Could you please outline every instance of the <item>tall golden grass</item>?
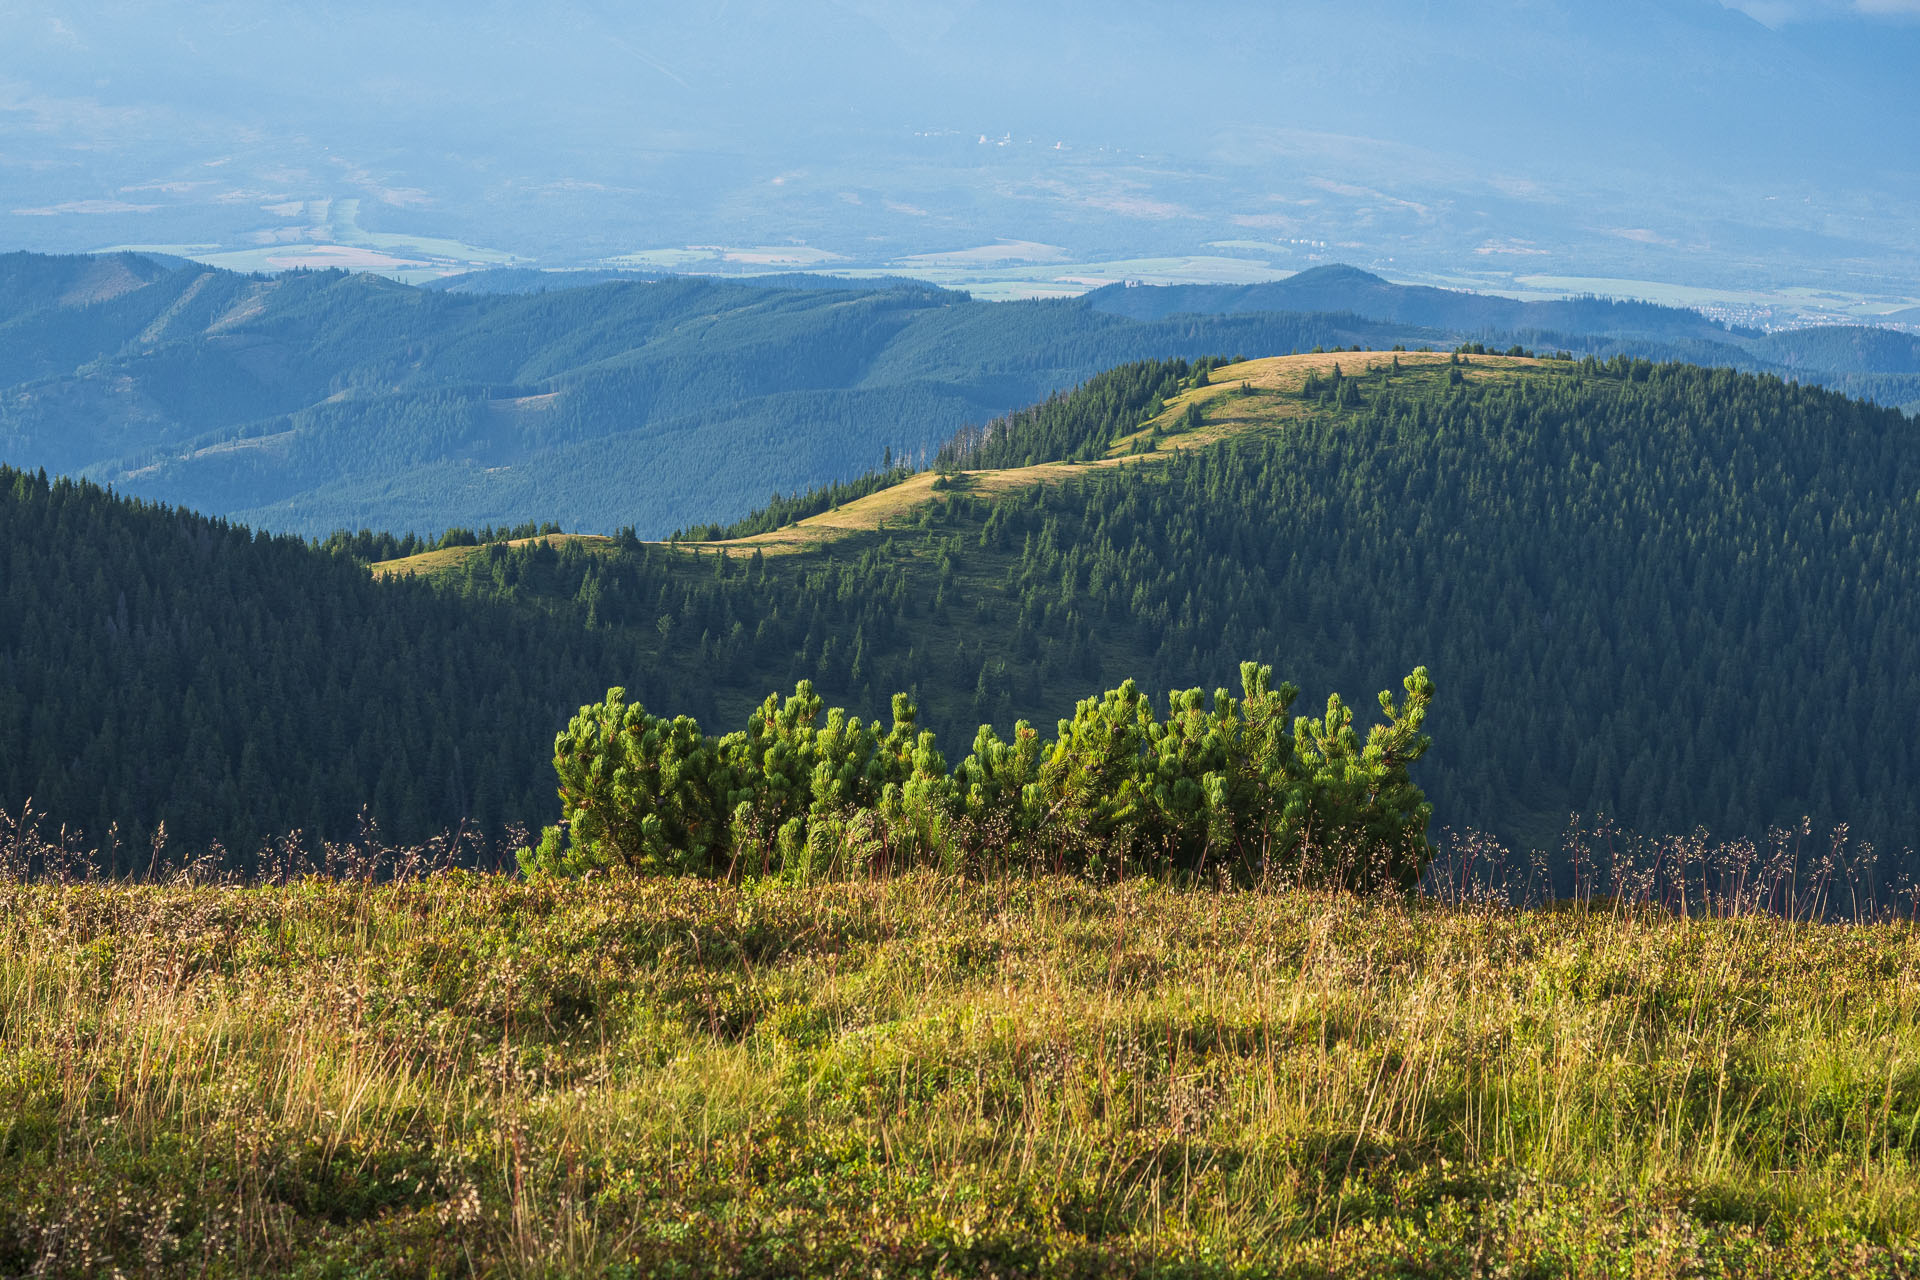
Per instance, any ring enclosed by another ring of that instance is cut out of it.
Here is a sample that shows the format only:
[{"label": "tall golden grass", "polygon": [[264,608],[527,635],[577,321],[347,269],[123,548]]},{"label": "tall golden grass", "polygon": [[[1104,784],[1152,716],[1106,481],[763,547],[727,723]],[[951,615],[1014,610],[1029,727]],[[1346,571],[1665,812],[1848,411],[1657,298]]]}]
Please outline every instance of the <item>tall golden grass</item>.
[{"label": "tall golden grass", "polygon": [[598,879],[531,883],[500,875],[442,872],[395,884],[310,877],[279,885],[0,883],[0,1274],[652,1275],[1377,1274],[1466,1275],[1910,1274],[1920,1252],[1920,942],[1909,923],[1826,924],[1756,911],[1713,918],[1621,905],[1544,911],[1272,889],[1235,892],[1051,879],[972,882],[930,874],[810,886]]}]

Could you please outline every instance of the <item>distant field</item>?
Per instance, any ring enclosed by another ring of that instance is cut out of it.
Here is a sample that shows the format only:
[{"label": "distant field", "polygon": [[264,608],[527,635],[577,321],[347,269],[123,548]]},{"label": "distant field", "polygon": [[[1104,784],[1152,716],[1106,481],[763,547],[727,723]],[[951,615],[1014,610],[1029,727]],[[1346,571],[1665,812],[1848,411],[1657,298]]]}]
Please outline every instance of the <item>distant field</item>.
[{"label": "distant field", "polygon": [[903,275],[946,287],[965,290],[977,299],[994,301],[1077,296],[1103,285],[1131,280],[1146,283],[1259,283],[1290,273],[1275,270],[1265,259],[1215,255],[1069,262],[1051,245],[992,245],[954,252],[912,255],[895,260],[852,267],[836,255],[799,247],[785,248],[700,246],[646,250],[604,259],[605,265],[655,270],[702,271],[750,274],[757,270],[815,270],[834,275]]},{"label": "distant field", "polygon": [[326,270],[336,268],[368,272],[411,284],[428,282],[479,266],[509,264],[516,259],[476,249],[457,257],[443,257],[434,246],[453,242],[424,242],[410,237],[380,237],[386,244],[288,243],[253,249],[211,249],[207,246],[154,244],[116,246],[113,251],[160,253],[187,258],[229,271],[270,273],[298,269]]},{"label": "distant field", "polygon": [[548,882],[453,874],[384,888],[325,879],[263,889],[0,885],[0,1275],[627,1276],[1904,1276],[1920,1262],[1920,945],[1910,924],[1850,927],[1577,910],[1519,913],[1284,892],[1219,893],[1053,879],[979,884],[924,875],[882,882],[744,886],[685,880]]},{"label": "distant field", "polygon": [[[1789,287],[1753,289],[1690,286],[1650,280],[1534,274],[1513,276],[1511,289],[1495,287],[1489,291],[1531,298],[1554,298],[1592,294],[1607,297],[1640,299],[1660,304],[1686,308],[1725,308],[1778,311],[1782,320],[1790,324],[1847,322],[1874,324],[1892,308],[1918,299],[1830,288]],[[1487,288],[1483,280],[1454,287]]]}]

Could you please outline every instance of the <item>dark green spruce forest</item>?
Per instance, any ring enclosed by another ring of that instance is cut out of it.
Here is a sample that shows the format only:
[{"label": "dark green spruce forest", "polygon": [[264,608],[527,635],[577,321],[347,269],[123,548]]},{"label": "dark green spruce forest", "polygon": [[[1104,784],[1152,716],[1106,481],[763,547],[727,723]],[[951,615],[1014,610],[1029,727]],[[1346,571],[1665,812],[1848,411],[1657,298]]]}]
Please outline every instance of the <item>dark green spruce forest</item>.
[{"label": "dark green spruce forest", "polygon": [[[287,828],[342,839],[364,804],[392,840],[413,840],[463,822],[494,830],[553,821],[552,737],[577,707],[617,684],[650,710],[729,729],[769,692],[810,679],[828,701],[876,717],[904,690],[956,764],[981,724],[1051,723],[1085,695],[1133,676],[1148,690],[1236,688],[1243,659],[1302,685],[1306,712],[1333,690],[1361,708],[1417,665],[1432,672],[1431,750],[1413,771],[1443,827],[1488,831],[1516,846],[1551,846],[1571,813],[1604,814],[1644,832],[1761,835],[1773,824],[1846,824],[1894,876],[1920,825],[1920,755],[1910,725],[1920,694],[1920,441],[1902,413],[1768,376],[1631,360],[1524,360],[1372,354],[1301,375],[1173,361],[1120,368],[1077,393],[955,438],[931,487],[895,472],[733,529],[700,528],[672,545],[621,536],[472,545],[413,577],[373,577],[366,562],[418,547],[369,535],[310,544],[15,471],[0,484],[0,795],[99,837],[113,821],[132,850],[164,819],[173,842],[245,851]],[[815,511],[855,512],[860,499],[885,506],[874,526],[796,542],[768,529]]]},{"label": "dark green spruce forest", "polygon": [[558,624],[507,601],[465,599],[420,581],[377,582],[351,557],[182,511],[110,496],[91,484],[0,469],[0,806],[16,815],[24,805],[85,833],[89,847],[108,848],[117,823],[122,871],[146,869],[156,828],[164,821],[177,858],[222,842],[243,864],[267,834],[299,829],[318,840],[355,836],[363,805],[392,835],[419,838],[465,820],[496,833],[548,808],[552,787],[541,756],[562,709],[605,691],[601,674],[633,664],[636,648],[620,633]]}]

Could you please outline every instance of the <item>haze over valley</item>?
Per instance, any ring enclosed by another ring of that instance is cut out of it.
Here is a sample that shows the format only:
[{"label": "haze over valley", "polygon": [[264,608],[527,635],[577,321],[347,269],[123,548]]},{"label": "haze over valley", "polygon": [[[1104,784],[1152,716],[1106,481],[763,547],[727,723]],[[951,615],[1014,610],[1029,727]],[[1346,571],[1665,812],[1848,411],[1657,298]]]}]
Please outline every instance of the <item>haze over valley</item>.
[{"label": "haze over valley", "polygon": [[1920,197],[1920,105],[1910,91],[1920,32],[1908,3],[1754,3],[1746,13],[1711,0],[1506,0],[1467,7],[1377,0],[1269,5],[1213,0],[1173,12],[1156,3],[1016,5],[997,0],[620,7],[575,0],[546,7],[351,4],[279,11],[228,3],[62,5],[10,0],[0,61],[0,221],[12,246],[57,251],[153,246],[246,271],[334,265],[414,279],[501,264],[734,273],[798,270],[899,273],[996,297],[1071,294],[1113,280],[1256,282],[1327,262],[1348,262],[1394,279],[1539,296],[1590,292],[1698,306],[1753,325],[1884,317],[1920,306],[1920,242],[1906,213]]}]

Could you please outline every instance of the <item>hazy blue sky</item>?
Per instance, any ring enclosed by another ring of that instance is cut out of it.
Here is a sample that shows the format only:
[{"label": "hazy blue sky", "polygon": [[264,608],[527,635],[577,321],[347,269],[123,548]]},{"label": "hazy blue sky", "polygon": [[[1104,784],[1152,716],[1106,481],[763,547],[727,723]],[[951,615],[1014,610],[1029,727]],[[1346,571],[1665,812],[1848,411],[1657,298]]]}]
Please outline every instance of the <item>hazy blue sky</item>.
[{"label": "hazy blue sky", "polygon": [[1498,284],[1567,278],[1669,281],[1730,291],[1805,288],[1903,298],[1920,296],[1919,0],[1656,0],[1292,0],[732,0],[693,6],[558,0],[539,6],[479,0],[267,6],[254,0],[0,0],[0,248],[83,249],[152,244],[259,268],[307,258],[437,271],[511,256],[551,265],[608,262],[719,270],[801,266],[1028,278],[1041,292],[1120,272],[1243,278],[1344,258],[1395,275]]},{"label": "hazy blue sky", "polygon": [[1779,27],[1819,20],[1913,21],[1920,18],[1920,0],[1729,0],[1729,6],[1743,11],[1772,26]]}]

